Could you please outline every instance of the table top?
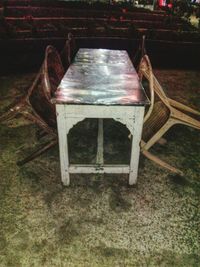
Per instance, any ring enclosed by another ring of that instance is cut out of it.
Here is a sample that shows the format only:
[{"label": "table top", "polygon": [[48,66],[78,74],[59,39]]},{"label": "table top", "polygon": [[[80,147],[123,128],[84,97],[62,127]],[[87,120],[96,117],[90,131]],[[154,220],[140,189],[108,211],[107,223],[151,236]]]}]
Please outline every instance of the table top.
[{"label": "table top", "polygon": [[94,49],[89,49],[81,48],[77,53],[74,60],[65,74],[55,94],[55,103],[60,104],[80,104],[103,105],[145,105],[150,103],[139,81],[137,73],[126,51],[122,50]]}]

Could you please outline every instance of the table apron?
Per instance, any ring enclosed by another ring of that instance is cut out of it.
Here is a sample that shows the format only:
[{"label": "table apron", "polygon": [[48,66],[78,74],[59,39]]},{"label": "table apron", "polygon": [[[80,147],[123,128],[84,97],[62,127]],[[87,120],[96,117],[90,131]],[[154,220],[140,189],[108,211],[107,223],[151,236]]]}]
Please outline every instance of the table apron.
[{"label": "table apron", "polygon": [[136,112],[139,110],[143,110],[145,106],[109,106],[89,105],[75,105],[57,104],[56,107],[58,116],[59,112],[63,113],[65,118],[117,118],[128,118],[134,120],[135,118]]}]

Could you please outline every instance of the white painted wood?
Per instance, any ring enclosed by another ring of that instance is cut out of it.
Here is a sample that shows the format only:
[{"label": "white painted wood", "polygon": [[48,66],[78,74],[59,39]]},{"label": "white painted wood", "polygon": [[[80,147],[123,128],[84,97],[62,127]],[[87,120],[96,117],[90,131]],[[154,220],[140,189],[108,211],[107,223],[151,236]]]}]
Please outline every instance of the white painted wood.
[{"label": "white painted wood", "polygon": [[[139,144],[140,144],[143,122],[144,110],[144,106],[130,106],[132,107],[122,106],[118,107],[114,106],[100,106],[96,105],[92,106],[86,105],[85,106],[79,105],[64,105],[56,104],[58,125],[60,155],[61,167],[61,171],[62,181],[64,185],[69,185],[70,182],[69,173],[129,173],[129,184],[132,185],[136,183],[137,179],[138,168],[140,148]],[[69,167],[69,160],[67,140],[67,135],[70,129],[78,122],[90,117],[95,118],[111,118],[124,124],[129,130],[132,136],[132,140],[131,155],[130,164],[129,168],[116,165],[112,166],[108,166],[102,167],[101,164],[103,164],[103,123],[101,126],[102,120],[99,122],[98,147],[97,156],[97,160],[100,165],[74,166]],[[81,111],[83,106],[84,112]],[[71,111],[70,110],[71,107],[73,107]]]},{"label": "white painted wood", "polygon": [[72,105],[69,104],[65,105],[65,111],[68,117],[74,118],[78,117],[91,118],[114,118],[112,117],[119,118],[130,118],[134,119],[135,115],[135,110],[136,106],[110,106],[90,105]]},{"label": "white painted wood", "polygon": [[104,163],[104,159],[103,154],[104,149],[103,144],[104,146],[103,142],[104,144],[103,139],[103,119],[99,119],[98,122],[98,130],[97,145],[97,152],[96,163],[98,164],[102,164]]},{"label": "white painted wood", "polygon": [[140,143],[143,125],[144,109],[144,107],[136,107],[136,110],[135,119],[133,122],[132,127],[129,123],[130,130],[132,137],[131,154],[130,165],[129,184],[131,185],[136,184],[137,180],[138,170],[139,159],[140,151]]},{"label": "white painted wood", "polygon": [[57,122],[58,132],[59,145],[60,161],[61,173],[61,177],[63,184],[67,186],[70,184],[69,169],[68,170],[69,166],[68,147],[68,143],[67,134],[69,130],[67,128],[65,117],[65,110],[64,105],[56,105]]},{"label": "white painted wood", "polygon": [[128,174],[130,170],[129,165],[93,165],[84,165],[70,164],[69,168],[69,172],[72,173],[116,173],[114,174],[121,173],[126,173]]}]

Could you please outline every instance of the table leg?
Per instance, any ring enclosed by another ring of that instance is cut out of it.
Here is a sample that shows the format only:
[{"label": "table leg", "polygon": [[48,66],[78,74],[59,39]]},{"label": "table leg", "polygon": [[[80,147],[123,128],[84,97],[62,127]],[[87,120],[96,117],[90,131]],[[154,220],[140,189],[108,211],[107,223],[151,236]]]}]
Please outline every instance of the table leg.
[{"label": "table leg", "polygon": [[132,134],[131,156],[130,162],[130,166],[129,183],[131,185],[136,184],[137,180],[138,170],[139,159],[140,153],[140,145],[142,130],[143,126],[144,108],[145,107],[136,107],[135,116],[135,118],[133,122],[131,134]]},{"label": "table leg", "polygon": [[69,164],[68,145],[68,138],[67,138],[69,130],[68,129],[66,120],[65,115],[64,105],[58,105],[56,106],[57,116],[57,125],[58,129],[59,147],[60,159],[61,173],[61,177],[63,184],[67,186],[70,184],[69,169]]},{"label": "table leg", "polygon": [[97,145],[97,152],[96,163],[101,165],[104,163],[104,159],[103,152],[104,154],[103,150],[104,152],[103,143],[104,143],[103,140],[103,119],[98,119],[98,130]]}]

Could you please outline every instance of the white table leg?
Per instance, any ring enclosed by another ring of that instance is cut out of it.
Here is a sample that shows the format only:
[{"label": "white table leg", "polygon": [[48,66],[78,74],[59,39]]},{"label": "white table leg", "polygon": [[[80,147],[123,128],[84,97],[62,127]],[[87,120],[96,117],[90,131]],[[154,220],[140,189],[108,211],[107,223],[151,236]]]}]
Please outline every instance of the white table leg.
[{"label": "white table leg", "polygon": [[135,120],[133,121],[133,125],[131,133],[132,135],[131,155],[130,161],[130,165],[129,184],[131,185],[136,184],[137,180],[138,170],[139,159],[140,153],[140,145],[142,130],[143,126],[144,108],[139,106],[140,107],[136,107],[135,114]]},{"label": "white table leg", "polygon": [[97,145],[97,152],[96,163],[102,165],[104,163],[103,150],[104,152],[103,143],[103,119],[98,119],[98,130]]},{"label": "white table leg", "polygon": [[56,105],[57,117],[57,126],[59,130],[58,129],[59,147],[60,159],[61,173],[61,177],[63,184],[67,186],[70,184],[69,169],[69,165],[68,146],[68,141],[67,137],[69,129],[68,131],[68,129],[66,120],[65,115],[65,109],[64,105]]}]

